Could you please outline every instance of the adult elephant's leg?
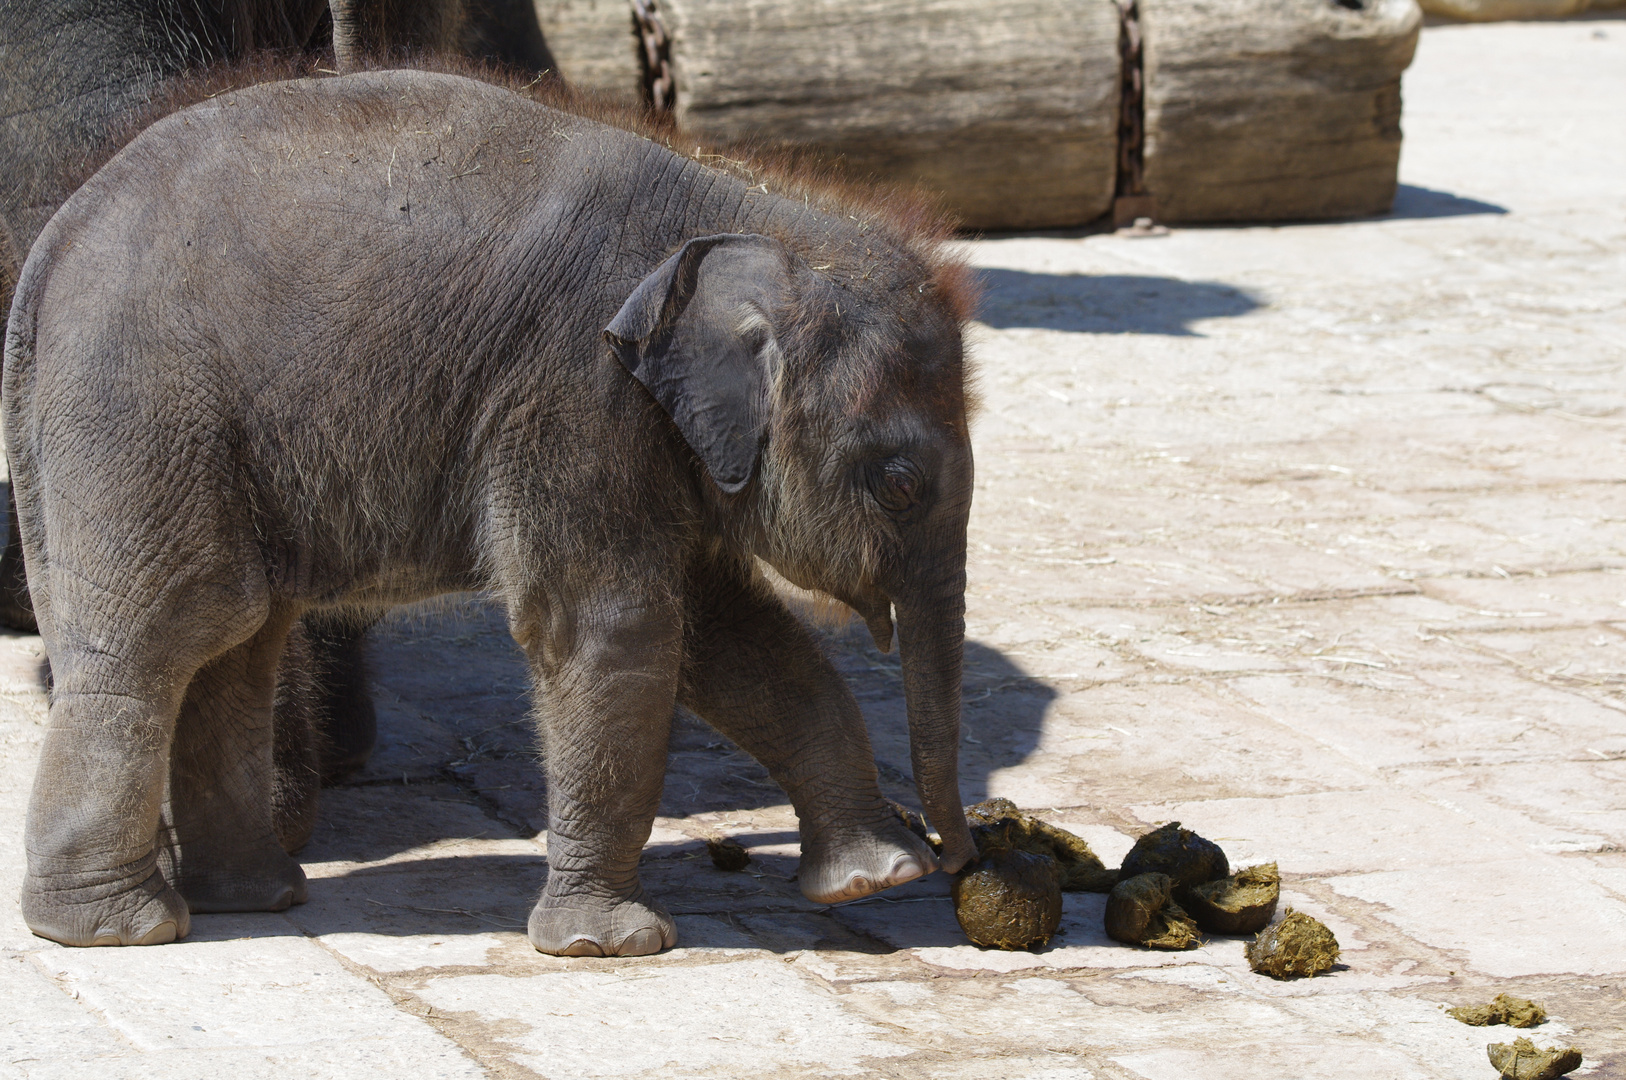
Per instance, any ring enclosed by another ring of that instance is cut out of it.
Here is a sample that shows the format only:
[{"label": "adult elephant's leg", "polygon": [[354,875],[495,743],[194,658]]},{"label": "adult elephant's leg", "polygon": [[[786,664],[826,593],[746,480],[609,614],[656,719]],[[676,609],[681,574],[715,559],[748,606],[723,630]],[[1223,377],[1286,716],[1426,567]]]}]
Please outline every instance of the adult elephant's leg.
[{"label": "adult elephant's leg", "polygon": [[558,73],[556,61],[547,44],[532,0],[466,0],[467,22],[464,33],[463,49],[469,55],[539,74],[546,72]]},{"label": "adult elephant's leg", "polygon": [[[9,478],[5,485],[6,542],[0,553],[0,626],[32,633],[38,630],[28,590],[17,509]],[[0,319],[9,312],[18,269],[25,253],[16,253],[11,229],[4,219],[0,217]]]},{"label": "adult elephant's leg", "polygon": [[468,23],[468,13],[462,0],[330,0],[335,58],[341,72],[357,71],[370,59],[387,59],[402,50],[452,53],[462,51]]},{"label": "adult elephant's leg", "polygon": [[0,553],[0,626],[31,633],[37,632],[37,625],[29,592],[16,505],[11,485],[8,481],[5,496],[7,525],[6,542]]},{"label": "adult elephant's leg", "polygon": [[370,58],[385,58],[398,50],[458,53],[539,74],[558,70],[530,0],[330,0],[335,56],[341,71],[357,70]]},{"label": "adult elephant's leg", "polygon": [[159,832],[160,866],[193,912],[276,911],[306,900],[306,882],[298,865],[282,848],[273,811],[275,778],[273,710],[277,668],[293,617],[290,613],[271,617],[254,637],[209,662],[194,675],[181,708],[171,749],[168,795]]},{"label": "adult elephant's leg", "polygon": [[320,753],[322,784],[335,785],[365,766],[375,746],[377,735],[376,712],[370,692],[364,635],[376,619],[314,612],[303,617],[301,631],[307,644],[313,696],[312,716]]},{"label": "adult elephant's leg", "polygon": [[938,867],[930,848],[904,827],[879,790],[877,773],[862,714],[852,693],[809,634],[765,583],[743,565],[711,567],[691,582],[681,702],[757,759],[789,796],[800,820],[803,853],[798,878],[803,893],[815,901],[830,903],[853,899],[923,876]]},{"label": "adult elephant's leg", "polygon": [[529,939],[539,951],[560,955],[598,956],[651,954],[676,943],[675,925],[669,915],[646,896],[638,876],[638,859],[651,830],[661,797],[681,645],[678,613],[669,602],[624,595],[595,597],[574,605],[566,624],[527,643],[539,690],[539,716],[549,783],[548,881],[529,919]]}]

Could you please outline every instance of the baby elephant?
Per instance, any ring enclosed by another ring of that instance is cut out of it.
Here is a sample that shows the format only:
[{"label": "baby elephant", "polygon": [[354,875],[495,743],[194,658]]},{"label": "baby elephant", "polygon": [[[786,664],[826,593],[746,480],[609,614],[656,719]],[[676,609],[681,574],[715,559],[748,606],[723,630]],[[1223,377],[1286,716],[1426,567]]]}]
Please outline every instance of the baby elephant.
[{"label": "baby elephant", "polygon": [[[368,612],[450,591],[489,590],[502,598],[534,674],[549,791],[549,876],[528,924],[536,948],[561,955],[644,955],[675,944],[674,922],[640,887],[637,863],[659,805],[673,702],[687,706],[764,763],[801,819],[801,889],[820,903],[847,900],[965,862],[973,853],[957,785],[966,524],[972,492],[961,275],[925,229],[812,192],[778,193],[647,140],[476,81],[422,72],[381,72],[252,87],[170,116],[136,138],[55,215],[23,268],[5,342],[4,423],[34,600],[54,676],[50,722],[29,810],[23,912],[34,933],[72,945],[163,943],[187,934],[190,912],[277,910],[306,897],[304,874],[279,845],[271,815],[275,673],[292,623],[310,611]],[[918,795],[944,842],[940,857],[902,827],[881,796],[863,721],[851,692],[764,579],[758,559],[794,583],[850,604],[885,649],[898,629]]]}]

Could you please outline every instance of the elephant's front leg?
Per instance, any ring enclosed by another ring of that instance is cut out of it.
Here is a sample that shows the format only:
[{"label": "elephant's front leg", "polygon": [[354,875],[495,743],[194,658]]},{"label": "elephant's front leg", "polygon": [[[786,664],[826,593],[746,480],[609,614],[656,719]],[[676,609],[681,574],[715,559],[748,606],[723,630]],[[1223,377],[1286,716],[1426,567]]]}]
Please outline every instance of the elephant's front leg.
[{"label": "elephant's front leg", "polygon": [[679,614],[671,605],[602,597],[576,607],[564,621],[572,625],[528,647],[537,676],[549,798],[548,879],[529,920],[529,939],[540,952],[577,956],[623,956],[652,954],[677,943],[672,917],[646,897],[638,876],[639,855],[649,836],[661,797],[681,646]]},{"label": "elephant's front leg", "polygon": [[710,568],[691,585],[681,702],[760,761],[789,796],[800,820],[803,854],[797,877],[804,895],[817,902],[832,903],[855,899],[918,878],[938,868],[930,848],[904,827],[879,790],[876,769],[862,714],[852,693],[809,634],[765,584],[745,567]]}]

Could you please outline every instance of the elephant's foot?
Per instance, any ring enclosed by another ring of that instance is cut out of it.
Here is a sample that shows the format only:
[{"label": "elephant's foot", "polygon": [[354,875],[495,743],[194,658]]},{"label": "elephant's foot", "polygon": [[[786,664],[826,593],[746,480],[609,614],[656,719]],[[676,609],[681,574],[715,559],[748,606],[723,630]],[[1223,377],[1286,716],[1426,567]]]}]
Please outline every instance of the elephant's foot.
[{"label": "elephant's foot", "polygon": [[641,892],[632,899],[613,899],[584,896],[551,896],[545,893],[533,909],[528,922],[528,938],[539,952],[563,956],[630,956],[649,955],[674,946],[677,940],[675,923],[664,910],[650,902]]},{"label": "elephant's foot", "polygon": [[938,869],[938,862],[927,844],[890,817],[869,828],[834,831],[824,836],[804,839],[802,857],[798,871],[798,880],[805,897],[818,903],[837,903],[861,898],[924,876]]},{"label": "elephant's foot", "polygon": [[[135,879],[85,874],[65,875],[60,880],[27,874],[20,896],[24,920],[34,934],[72,947],[166,944],[186,936],[191,926],[187,903],[148,859],[143,877],[138,871]],[[86,878],[104,879],[85,885]]]},{"label": "elephant's foot", "polygon": [[209,857],[187,848],[169,859],[170,875],[192,913],[281,912],[308,899],[307,881],[301,867],[276,843],[228,853],[222,857]]}]

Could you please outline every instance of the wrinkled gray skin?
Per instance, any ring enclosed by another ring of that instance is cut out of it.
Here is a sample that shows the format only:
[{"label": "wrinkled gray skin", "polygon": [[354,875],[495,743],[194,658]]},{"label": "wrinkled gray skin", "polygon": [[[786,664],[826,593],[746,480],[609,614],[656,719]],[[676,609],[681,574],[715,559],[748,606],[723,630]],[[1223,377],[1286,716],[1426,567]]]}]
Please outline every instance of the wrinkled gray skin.
[{"label": "wrinkled gray skin", "polygon": [[0,286],[8,290],[36,235],[69,192],[62,189],[62,179],[91,154],[168,79],[188,71],[246,58],[260,50],[318,53],[333,46],[339,67],[354,68],[367,56],[403,49],[466,55],[539,72],[556,68],[527,0],[231,0],[7,0],[0,10],[0,225]]},{"label": "wrinkled gray skin", "polygon": [[[189,911],[276,909],[305,897],[303,873],[277,843],[268,806],[275,671],[291,625],[309,612],[377,609],[453,590],[489,589],[502,598],[534,674],[549,790],[549,875],[528,927],[538,950],[567,955],[637,955],[674,944],[674,922],[641,888],[636,865],[659,803],[673,703],[686,705],[759,759],[789,795],[802,823],[801,889],[818,902],[852,899],[971,857],[957,780],[966,523],[972,486],[960,328],[922,260],[879,228],[756,189],[640,138],[450,75],[388,72],[259,87],[220,97],[155,124],[86,184],[50,223],[24,269],[6,338],[4,421],[36,609],[56,680],[28,821],[23,913],[35,933],[69,944],[160,943],[186,934]],[[760,575],[758,557],[791,581],[849,602],[889,646],[896,612],[919,797],[946,844],[938,860],[882,800],[861,713],[843,681]]]},{"label": "wrinkled gray skin", "polygon": [[[352,69],[365,57],[402,49],[467,55],[540,72],[555,67],[528,0],[312,0],[7,0],[0,9],[0,316],[9,309],[13,282],[37,234],[71,191],[70,178],[168,79],[191,70],[244,59],[261,50],[316,54],[334,45],[339,66]],[[361,634],[365,624],[321,616],[295,630],[297,651],[310,660],[304,670],[284,673],[291,688],[280,701],[291,725],[306,726],[308,711],[322,735],[314,751],[284,739],[278,745],[293,757],[279,760],[279,833],[290,852],[302,846],[309,834],[316,790],[322,778],[334,781],[362,766],[375,743],[376,719],[365,681]],[[35,627],[10,489],[5,495],[10,528],[0,554],[0,625],[30,631]]]}]

